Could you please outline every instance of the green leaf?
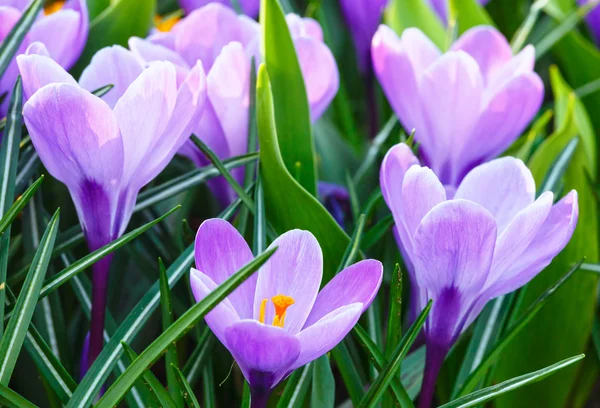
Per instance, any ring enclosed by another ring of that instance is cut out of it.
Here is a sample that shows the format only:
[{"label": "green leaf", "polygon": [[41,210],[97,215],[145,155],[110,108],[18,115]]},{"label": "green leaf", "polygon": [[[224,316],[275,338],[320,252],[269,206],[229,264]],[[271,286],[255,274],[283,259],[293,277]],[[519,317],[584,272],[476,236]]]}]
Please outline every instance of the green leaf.
[{"label": "green leaf", "polygon": [[272,95],[277,139],[282,160],[287,170],[302,187],[314,197],[317,192],[317,181],[314,142],[311,127],[308,99],[302,73],[296,52],[282,8],[277,0],[261,0],[260,19],[262,30],[262,39],[261,50],[270,79],[272,88]]},{"label": "green leaf", "polygon": [[[576,190],[578,194],[579,220],[570,242],[548,267],[522,290],[514,314],[519,315],[528,307],[573,264],[584,257],[591,263],[598,263],[598,210],[594,195],[586,174],[597,175],[596,157],[597,153],[596,138],[584,105],[575,96],[556,68],[552,68],[550,76],[555,100],[555,117],[557,132],[543,143],[537,150],[544,148],[547,156],[534,155],[531,160],[531,169],[538,187],[557,158],[574,135],[578,135],[580,140],[565,174],[563,191]],[[594,319],[598,277],[587,273],[579,273],[574,276],[548,303],[508,347],[498,365],[494,381],[499,382],[553,363],[569,355],[586,352]],[[517,391],[501,398],[497,403],[500,408],[508,408],[516,404],[530,406],[561,407],[565,405],[577,376],[576,367],[562,371],[542,384]]]},{"label": "green leaf", "polygon": [[455,16],[458,23],[458,32],[461,34],[473,27],[480,25],[496,26],[493,21],[482,6],[475,0],[450,0],[449,8],[452,10],[451,15]]},{"label": "green leaf", "polygon": [[1,384],[0,385],[0,405],[9,408],[37,408],[37,406],[7,387]]},{"label": "green leaf", "polygon": [[349,242],[349,238],[323,206],[294,180],[285,168],[279,148],[273,109],[273,101],[266,67],[263,63],[259,69],[257,84],[257,108],[260,150],[260,172],[264,188],[266,211],[268,219],[277,232],[282,233],[296,228],[307,230],[314,234],[323,250],[324,262],[323,280],[322,285],[326,284],[334,275]]},{"label": "green leaf", "polygon": [[374,138],[366,154],[353,178],[354,185],[359,186],[367,176],[378,172],[377,159],[397,124],[398,124],[398,119],[396,115],[392,115],[378,134]]},{"label": "green leaf", "polygon": [[497,398],[503,394],[514,390],[529,384],[543,380],[543,379],[568,366],[583,359],[586,356],[582,354],[564,360],[540,370],[514,378],[504,382],[475,392],[443,405],[439,408],[462,408],[475,407]]},{"label": "green leaf", "polygon": [[389,361],[381,370],[378,376],[363,399],[360,404],[361,408],[365,407],[369,408],[374,407],[387,389],[398,371],[403,358],[405,357],[425,322],[431,308],[432,303],[430,300],[427,305],[417,318],[403,337],[400,343],[394,351]]},{"label": "green leaf", "polygon": [[[8,123],[8,127],[2,138],[0,145],[0,167],[1,171],[0,182],[0,224],[1,224],[8,207],[12,203],[14,199],[17,169],[19,154],[19,146],[21,138],[22,118],[21,114],[22,108],[22,93],[21,78],[18,77],[11,96],[7,118]],[[4,237],[2,225],[0,225],[0,286],[6,283],[10,243],[10,229]],[[4,291],[0,288],[0,322],[4,322],[4,310],[6,297]],[[0,323],[0,339],[4,330],[4,324]],[[12,223],[12,219],[8,224]]]},{"label": "green leaf", "polygon": [[539,190],[542,192],[551,191],[556,195],[560,192],[561,182],[562,179],[565,174],[578,145],[579,139],[576,137],[569,141],[562,151],[555,160],[545,177]]},{"label": "green leaf", "polygon": [[[144,37],[148,34],[153,24],[155,14],[156,0],[113,0],[108,4],[102,4],[107,7],[90,22],[88,37],[85,48],[77,64],[73,69],[74,72],[81,73],[85,67],[89,64],[94,54],[102,48],[117,44],[126,47],[128,39],[133,36]],[[91,15],[95,14],[96,10],[92,9]]]},{"label": "green leaf", "polygon": [[16,312],[10,319],[4,335],[0,343],[0,384],[8,385],[22,346],[37,303],[46,271],[49,263],[50,257],[57,233],[60,210],[57,210],[48,225],[37,250],[31,267],[17,300],[15,308]]},{"label": "green leaf", "polygon": [[196,348],[184,367],[184,373],[186,373],[186,380],[190,385],[194,385],[201,372],[202,367],[207,360],[211,352],[216,339],[212,333],[210,328],[206,327],[200,339]]},{"label": "green leaf", "polygon": [[385,357],[388,358],[391,356],[393,351],[401,341],[402,333],[402,293],[403,283],[402,272],[399,265],[396,263],[392,276],[392,280],[390,290],[390,303],[387,330],[387,335],[385,347]]},{"label": "green leaf", "polygon": [[311,382],[312,372],[312,363],[309,363],[302,368],[295,371],[290,377],[286,383],[286,386],[280,399],[277,404],[277,408],[282,408],[295,407],[299,408],[303,407],[305,398]]},{"label": "green leaf", "polygon": [[44,0],[33,0],[7,35],[0,44],[0,78],[5,73],[9,65],[18,51],[20,46],[31,27],[35,21],[44,4]]},{"label": "green leaf", "polygon": [[332,371],[329,359],[327,355],[323,355],[317,359],[312,363],[313,372],[312,377],[312,389],[310,407],[333,408],[335,404],[335,380]]},{"label": "green leaf", "polygon": [[413,27],[417,27],[422,31],[442,50],[446,48],[446,32],[444,26],[426,0],[413,0],[409,1],[401,0],[391,0],[388,5],[384,17],[384,22],[393,29],[400,35],[406,28]]},{"label": "green leaf", "polygon": [[357,221],[355,230],[351,238],[350,242],[338,267],[337,271],[340,272],[344,269],[350,266],[356,259],[360,252],[361,239],[364,229],[366,218],[364,214],[361,214]]},{"label": "green leaf", "polygon": [[[167,381],[169,392],[173,401],[176,406],[183,406],[183,400],[175,372],[169,368],[173,365],[176,369],[179,364],[179,360],[177,350],[177,344],[175,341],[167,350],[165,360],[167,370]],[[171,297],[166,270],[163,261],[159,257],[159,263],[161,303],[163,333],[172,325],[174,320],[171,302]]]},{"label": "green leaf", "polygon": [[254,226],[253,249],[255,254],[263,252],[267,246],[267,241],[266,243],[267,236],[265,206],[264,193],[262,179],[259,173],[257,177],[254,198],[255,196]]},{"label": "green leaf", "polygon": [[340,372],[344,384],[352,402],[353,406],[357,406],[361,400],[364,394],[363,387],[360,375],[354,363],[351,355],[345,342],[341,341],[331,352],[337,367]]},{"label": "green leaf", "polygon": [[379,221],[365,233],[362,242],[362,250],[365,251],[369,250],[371,247],[381,240],[385,233],[389,231],[394,225],[393,214],[389,214],[383,218]]},{"label": "green leaf", "polygon": [[[174,408],[178,406],[171,398],[169,394],[164,388],[160,382],[152,372],[151,370],[146,370],[143,374],[143,378],[144,382],[147,386],[151,393],[155,395],[161,407],[166,408]],[[122,342],[122,345],[126,354],[131,361],[135,361],[138,356],[132,348],[124,342]]]},{"label": "green leaf", "polygon": [[[366,332],[358,323],[353,329],[353,332],[377,371],[381,371],[385,366],[387,362],[386,358]],[[398,380],[397,376],[393,376],[390,385],[392,391],[395,399],[399,403],[401,407],[408,408],[413,408],[414,406],[410,397],[409,396],[402,383]],[[394,353],[390,353],[391,356]]]},{"label": "green leaf", "polygon": [[126,392],[130,389],[137,378],[156,361],[170,344],[184,335],[221,301],[241,284],[266,262],[275,251],[276,247],[261,254],[229,278],[222,284],[209,294],[206,298],[194,305],[144,350],[140,355],[112,385],[96,406],[98,408],[115,406],[124,396]]},{"label": "green leaf", "polygon": [[170,367],[175,374],[175,378],[176,378],[179,384],[179,388],[182,396],[185,402],[189,408],[200,408],[200,405],[194,394],[193,390],[183,374],[175,365],[173,365]]},{"label": "green leaf", "polygon": [[35,193],[41,184],[44,178],[43,174],[30,186],[24,194],[20,196],[17,200],[7,211],[0,221],[0,236],[5,232],[12,222],[17,216]]},{"label": "green leaf", "polygon": [[520,26],[515,33],[511,41],[511,46],[513,54],[517,54],[523,47],[528,37],[535,25],[543,8],[550,0],[535,0],[531,5],[528,15]]}]

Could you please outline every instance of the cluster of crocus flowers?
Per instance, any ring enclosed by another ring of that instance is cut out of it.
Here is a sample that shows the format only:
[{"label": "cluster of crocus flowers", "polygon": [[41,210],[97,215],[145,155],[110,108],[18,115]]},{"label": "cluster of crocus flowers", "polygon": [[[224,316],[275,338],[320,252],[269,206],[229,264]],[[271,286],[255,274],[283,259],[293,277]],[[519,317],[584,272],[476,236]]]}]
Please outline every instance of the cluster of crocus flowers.
[{"label": "cluster of crocus flowers", "polygon": [[515,57],[506,39],[495,29],[487,26],[476,27],[464,33],[444,55],[419,29],[412,28],[405,30],[400,38],[389,27],[382,25],[373,38],[372,53],[375,72],[392,107],[406,129],[416,129],[415,139],[420,145],[420,156],[424,164],[430,167],[445,185],[456,187],[472,168],[497,156],[509,147],[523,131],[538,111],[542,103],[544,91],[542,80],[533,70],[535,55],[534,46],[528,45]]},{"label": "cluster of crocus flowers", "polygon": [[[201,63],[197,63],[182,80],[178,78],[176,67],[168,62],[156,62],[145,68],[131,52],[118,46],[102,49],[93,58],[91,63],[84,71],[78,84],[62,67],[49,57],[42,44],[36,43],[29,48],[29,55],[19,55],[17,59],[27,100],[24,106],[23,114],[32,142],[45,166],[52,176],[64,183],[69,190],[90,250],[96,250],[122,235],[131,217],[139,190],[162,171],[189,136],[192,128],[202,115],[206,97],[205,75]],[[110,255],[93,266],[93,299],[89,362],[93,362],[102,347],[102,335]],[[102,98],[93,95],[91,91],[110,84],[115,86]]]},{"label": "cluster of crocus flowers", "polygon": [[[233,8],[235,0],[179,0],[179,3],[185,12],[189,14],[196,9],[203,7],[211,3],[219,3]],[[260,6],[260,0],[237,0],[242,12],[246,15],[251,17],[255,17],[258,15]]]},{"label": "cluster of crocus flowers", "polygon": [[[221,160],[247,153],[251,59],[260,62],[260,28],[257,22],[243,15],[236,15],[233,10],[218,3],[212,3],[191,13],[172,27],[171,31],[156,33],[146,39],[132,38],[129,42],[130,49],[146,62],[166,60],[176,65],[178,71],[183,75],[200,59],[207,72],[207,107],[201,120],[193,130],[194,134],[206,143]],[[337,92],[339,85],[339,78],[336,62],[329,48],[324,44],[322,29],[315,20],[291,14],[286,18],[296,49],[304,78],[313,121],[318,119],[324,112]],[[222,177],[211,181],[210,186],[221,203],[227,203],[234,197],[233,192]],[[180,152],[200,166],[208,164],[207,160],[190,140]],[[243,180],[243,169],[239,168],[231,172],[238,181]]]},{"label": "cluster of crocus flowers", "polygon": [[[265,408],[269,396],[274,387],[296,369],[323,355],[334,347],[346,336],[375,297],[382,280],[383,266],[378,260],[365,260],[348,267],[337,275],[320,291],[323,263],[321,248],[315,237],[308,231],[294,230],[283,234],[270,245],[278,249],[263,266],[206,316],[205,320],[216,336],[232,354],[251,388],[252,407]],[[191,286],[196,300],[200,301],[230,276],[253,259],[251,250],[236,229],[224,220],[211,219],[204,222],[198,230],[195,245],[196,269],[191,270]]]},{"label": "cluster of crocus flowers", "polygon": [[[51,58],[66,69],[70,69],[78,59],[86,43],[89,25],[87,8],[85,0],[70,0],[50,2],[25,36],[17,54],[23,54],[32,43],[40,41],[45,45]],[[4,40],[30,3],[30,0],[0,0],[0,43]],[[6,116],[8,107],[10,93],[18,75],[18,68],[14,59],[9,65],[6,71],[0,78],[0,118]]]},{"label": "cluster of crocus flowers", "polygon": [[406,144],[398,144],[388,152],[382,164],[380,178],[382,192],[395,220],[396,232],[411,279],[412,291],[412,306],[418,313],[431,298],[433,305],[425,326],[427,359],[424,383],[421,394],[421,406],[429,408],[437,375],[446,354],[462,332],[478,315],[489,300],[520,288],[538,274],[565,247],[572,235],[578,219],[577,193],[573,190],[553,206],[553,192],[545,192],[536,199],[536,187],[531,173],[521,160],[510,157],[496,159],[476,167],[468,173],[455,191],[447,189],[431,169],[422,166]]}]

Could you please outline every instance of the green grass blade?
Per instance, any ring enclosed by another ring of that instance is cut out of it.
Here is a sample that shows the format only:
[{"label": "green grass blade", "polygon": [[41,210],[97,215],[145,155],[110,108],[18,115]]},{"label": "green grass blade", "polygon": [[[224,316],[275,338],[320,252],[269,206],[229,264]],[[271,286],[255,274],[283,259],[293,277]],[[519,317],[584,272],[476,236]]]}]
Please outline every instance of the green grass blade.
[{"label": "green grass blade", "polygon": [[4,385],[0,384],[0,406],[11,408],[38,408],[37,406]]},{"label": "green grass blade", "polygon": [[205,408],[216,408],[216,396],[214,390],[214,369],[211,357],[207,362],[203,367],[203,375],[202,382],[204,398],[204,404]]},{"label": "green grass blade", "polygon": [[362,380],[350,353],[348,347],[344,341],[341,341],[331,352],[337,367],[342,377],[344,384],[352,402],[353,406],[357,406],[364,394]]},{"label": "green grass blade", "polygon": [[365,251],[369,249],[374,245],[381,240],[381,239],[389,229],[393,227],[394,223],[393,215],[390,214],[378,221],[378,222],[366,232],[363,239],[362,248]]},{"label": "green grass blade", "polygon": [[277,408],[302,407],[312,379],[312,362],[302,368],[295,371],[290,377],[287,382],[282,395],[277,404]]},{"label": "green grass blade", "polygon": [[366,218],[364,214],[361,214],[357,221],[355,230],[352,236],[349,244],[346,250],[338,268],[338,272],[339,272],[351,265],[356,259],[360,252],[361,239],[363,234]]},{"label": "green grass blade", "polygon": [[184,367],[183,372],[186,373],[186,381],[193,386],[200,375],[201,369],[204,364],[207,360],[212,350],[215,343],[215,338],[210,328],[206,327],[200,339],[196,348],[188,360],[188,362]]},{"label": "green grass blade", "polygon": [[[176,405],[169,394],[160,382],[156,377],[150,370],[146,370],[143,374],[143,381],[148,387],[151,393],[155,395],[159,402],[161,407],[166,408],[175,408],[182,405]],[[126,354],[131,361],[135,361],[138,356],[132,348],[124,342],[122,342],[122,345]]]},{"label": "green grass blade", "polygon": [[44,176],[42,175],[28,188],[24,194],[19,197],[0,220],[0,236],[3,235],[12,222],[17,216],[35,193],[41,184],[43,180]]},{"label": "green grass blade", "polygon": [[35,309],[49,262],[50,257],[57,233],[60,210],[57,210],[48,225],[38,248],[33,262],[22,289],[18,297],[15,308],[16,312],[11,318],[0,343],[0,384],[7,385],[11,377],[13,371]]},{"label": "green grass blade", "polygon": [[522,49],[528,37],[535,25],[543,8],[550,0],[535,0],[531,6],[528,15],[513,36],[511,40],[511,44],[512,50],[515,55]]},{"label": "green grass blade", "polygon": [[396,263],[392,277],[390,292],[390,302],[388,322],[387,328],[388,328],[385,347],[385,354],[386,358],[390,358],[393,352],[402,339],[402,301],[403,275],[399,265]]},{"label": "green grass blade", "polygon": [[582,354],[561,361],[552,365],[537,371],[520,376],[475,392],[443,405],[439,408],[465,408],[478,406],[495,399],[506,393],[532,383],[540,381],[549,376],[562,369],[583,359],[586,356]]},{"label": "green grass blade", "polygon": [[335,381],[328,355],[323,355],[313,362],[312,387],[310,407],[333,408],[335,404]]},{"label": "green grass blade", "polygon": [[109,92],[114,86],[114,84],[109,84],[104,86],[103,86],[91,92],[93,94],[100,98],[101,98]]},{"label": "green grass blade", "polygon": [[555,160],[545,177],[539,190],[540,192],[551,191],[556,195],[558,194],[561,185],[561,181],[569,166],[578,145],[579,137],[575,137],[570,140]]},{"label": "green grass blade", "polygon": [[267,246],[267,236],[266,221],[265,208],[264,193],[261,174],[259,173],[256,180],[256,187],[254,193],[255,206],[253,248],[255,254],[263,252]]},{"label": "green grass blade", "polygon": [[17,52],[27,33],[35,21],[44,4],[44,0],[34,0],[23,13],[19,19],[4,39],[0,45],[0,78],[4,74]]},{"label": "green grass blade", "polygon": [[177,380],[179,384],[179,388],[182,396],[185,402],[189,408],[200,408],[200,405],[190,385],[187,381],[181,370],[174,365],[170,367],[174,373]]},{"label": "green grass blade", "polygon": [[[183,406],[183,400],[175,372],[169,368],[173,366],[177,368],[179,365],[179,360],[177,350],[177,345],[175,342],[167,349],[165,357],[168,389],[172,399],[176,404],[176,406]],[[172,325],[174,320],[171,302],[171,297],[165,265],[159,257],[160,288],[161,298],[162,326],[164,332]]]},{"label": "green grass blade", "polygon": [[374,407],[382,396],[398,371],[403,358],[405,357],[425,322],[431,308],[432,303],[431,300],[420,314],[404,336],[392,355],[387,365],[382,368],[379,375],[361,402],[359,407],[369,408]]},{"label": "green grass blade", "polygon": [[472,392],[476,388],[478,383],[483,379],[488,370],[497,360],[499,356],[504,349],[527,324],[542,308],[557,290],[578,270],[583,262],[583,260],[572,267],[573,268],[555,284],[540,296],[523,314],[520,319],[516,321],[509,326],[504,334],[494,347],[486,356],[481,363],[469,376],[462,387],[458,396],[461,397]]},{"label": "green grass blade", "polygon": [[116,406],[139,376],[155,362],[170,344],[183,336],[211,310],[265,263],[277,248],[273,248],[260,255],[229,278],[200,302],[194,305],[171,326],[146,348],[140,355],[128,368],[123,375],[117,379],[98,403],[97,408]]},{"label": "green grass blade", "polygon": [[393,130],[398,123],[398,119],[396,115],[392,115],[383,128],[373,140],[361,165],[353,177],[354,185],[357,186],[361,184],[365,176],[370,173],[376,171],[377,159],[383,147],[387,141]]}]

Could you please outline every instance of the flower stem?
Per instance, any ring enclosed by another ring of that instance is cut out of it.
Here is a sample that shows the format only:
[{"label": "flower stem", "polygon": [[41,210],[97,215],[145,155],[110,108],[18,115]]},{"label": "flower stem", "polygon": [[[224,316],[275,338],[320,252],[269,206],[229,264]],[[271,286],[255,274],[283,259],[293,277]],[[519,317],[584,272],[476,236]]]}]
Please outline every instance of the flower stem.
[{"label": "flower stem", "polygon": [[419,401],[419,408],[431,408],[436,384],[438,376],[449,348],[435,344],[427,344],[426,362],[423,381]]},{"label": "flower stem", "polygon": [[107,295],[109,272],[110,266],[112,259],[112,255],[108,255],[92,266],[93,278],[92,304],[91,315],[91,325],[89,345],[89,352],[87,360],[89,369],[103,348],[103,336],[105,321]]},{"label": "flower stem", "polygon": [[257,389],[251,387],[251,403],[250,408],[266,408],[270,396],[270,392],[263,389]]}]

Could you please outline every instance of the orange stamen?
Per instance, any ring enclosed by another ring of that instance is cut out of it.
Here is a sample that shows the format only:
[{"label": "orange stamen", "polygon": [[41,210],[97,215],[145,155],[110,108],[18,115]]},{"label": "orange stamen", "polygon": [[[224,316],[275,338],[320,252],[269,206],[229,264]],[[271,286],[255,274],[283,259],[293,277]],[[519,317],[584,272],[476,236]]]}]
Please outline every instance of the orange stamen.
[{"label": "orange stamen", "polygon": [[275,296],[271,299],[275,307],[275,316],[273,322],[273,326],[282,327],[284,326],[287,308],[295,303],[294,299],[288,296],[282,295],[281,294]]},{"label": "orange stamen", "polygon": [[44,8],[44,15],[48,16],[61,10],[66,2],[65,0],[58,0],[46,5]]},{"label": "orange stamen", "polygon": [[268,298],[267,300],[266,298],[262,300],[259,311],[259,322],[264,324],[265,322],[266,306],[268,302]]},{"label": "orange stamen", "polygon": [[155,25],[157,30],[163,32],[170,32],[173,27],[181,18],[180,16],[176,15],[169,17],[163,19],[162,17],[157,15],[156,17],[155,15]]}]

